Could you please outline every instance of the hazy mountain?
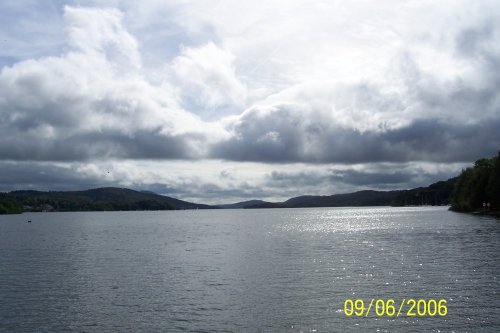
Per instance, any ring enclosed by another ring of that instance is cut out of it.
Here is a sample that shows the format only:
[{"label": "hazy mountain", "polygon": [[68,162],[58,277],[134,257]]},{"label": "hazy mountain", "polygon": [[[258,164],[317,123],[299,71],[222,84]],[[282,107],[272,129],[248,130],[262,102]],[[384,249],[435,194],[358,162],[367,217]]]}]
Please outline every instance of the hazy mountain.
[{"label": "hazy mountain", "polygon": [[294,197],[282,202],[272,203],[264,202],[244,207],[247,208],[288,208],[311,207],[334,207],[357,206],[394,206],[417,205],[450,205],[453,191],[457,179],[456,177],[446,181],[442,181],[432,184],[427,187],[422,187],[409,190],[385,191],[381,191],[365,190],[352,193],[329,195],[331,196],[320,196],[310,195]]},{"label": "hazy mountain", "polygon": [[352,193],[331,195],[329,196],[301,196],[289,199],[282,204],[286,207],[330,207],[353,206],[390,206],[396,197],[402,194],[402,191],[378,191],[366,190]]},{"label": "hazy mountain", "polygon": [[12,191],[5,196],[12,199],[24,206],[24,211],[93,211],[122,210],[163,210],[186,209],[204,209],[213,207],[206,205],[193,203],[149,192],[141,192],[129,189],[108,187],[87,190],[83,191],[51,191],[47,192],[39,191]]},{"label": "hazy mountain", "polygon": [[265,204],[269,202],[267,202],[262,200],[249,200],[247,201],[240,202],[229,204],[225,204],[217,205],[217,207],[225,209],[245,208],[257,205]]},{"label": "hazy mountain", "polygon": [[164,210],[187,209],[234,208],[284,208],[317,207],[368,206],[438,205],[445,205],[450,204],[454,188],[458,178],[453,178],[446,181],[437,182],[427,187],[422,187],[409,190],[389,191],[381,191],[365,190],[351,193],[322,196],[308,195],[291,198],[283,202],[268,202],[261,200],[252,200],[215,206],[193,203],[149,192],[110,187],[93,189],[82,191],[16,191],[0,194],[0,213],[14,213],[22,211],[104,211],[127,210]]},{"label": "hazy mountain", "polygon": [[393,202],[403,191],[378,191],[366,190],[352,193],[342,194],[338,194],[327,196],[320,196],[308,195],[291,198],[283,202],[275,203],[265,203],[250,206],[246,208],[289,208],[312,207],[332,207],[355,206],[391,206]]}]

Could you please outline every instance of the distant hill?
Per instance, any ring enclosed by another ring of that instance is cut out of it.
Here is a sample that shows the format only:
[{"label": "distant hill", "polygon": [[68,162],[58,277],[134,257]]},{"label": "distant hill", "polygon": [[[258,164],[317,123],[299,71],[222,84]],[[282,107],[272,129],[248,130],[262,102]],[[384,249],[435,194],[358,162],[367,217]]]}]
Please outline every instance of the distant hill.
[{"label": "distant hill", "polygon": [[133,190],[121,188],[106,187],[81,191],[51,191],[47,192],[39,191],[15,191],[5,194],[3,194],[5,198],[17,203],[22,206],[24,211],[111,211],[122,210],[126,211],[133,210],[164,210],[187,209],[200,209],[215,208],[207,205],[193,203],[149,192],[141,192]]},{"label": "distant hill", "polygon": [[246,209],[265,208],[288,208],[283,205],[283,203],[279,202],[267,202],[263,201],[262,203],[254,205],[243,207]]},{"label": "distant hill", "polygon": [[387,191],[380,191],[366,190],[350,193],[325,196],[310,195],[291,198],[283,202],[268,202],[260,200],[252,200],[215,206],[193,203],[161,195],[151,192],[109,187],[93,189],[82,191],[15,191],[8,193],[0,193],[0,214],[11,213],[19,213],[23,211],[81,211],[156,210],[197,209],[230,208],[289,208],[312,207],[377,206],[437,205],[449,205],[452,201],[452,195],[460,178],[457,177],[435,183],[427,187],[421,187],[409,190]]},{"label": "distant hill", "polygon": [[217,207],[224,209],[230,209],[245,208],[257,205],[265,204],[269,202],[267,202],[262,200],[247,200],[249,201],[245,201],[231,204],[225,204],[217,205]]},{"label": "distant hill", "polygon": [[364,206],[394,206],[417,205],[450,205],[452,196],[457,177],[445,181],[441,181],[433,184],[427,187],[422,187],[409,190],[385,191],[381,191],[365,190],[352,193],[329,195],[331,196],[316,196],[312,195],[295,197],[282,202],[272,203],[268,202],[264,202],[253,205],[248,205],[243,208],[289,208],[312,207],[340,207],[351,206],[355,207]]},{"label": "distant hill", "polygon": [[247,208],[292,208],[315,207],[333,207],[356,206],[391,206],[397,197],[401,195],[404,191],[379,191],[365,190],[352,193],[329,195],[331,196],[317,196],[311,195],[295,197],[279,203],[264,203],[246,207]]},{"label": "distant hill", "polygon": [[289,199],[282,204],[286,207],[330,207],[353,206],[390,206],[396,197],[397,198],[404,191],[379,191],[365,190],[352,193],[331,195],[329,196],[302,196]]}]

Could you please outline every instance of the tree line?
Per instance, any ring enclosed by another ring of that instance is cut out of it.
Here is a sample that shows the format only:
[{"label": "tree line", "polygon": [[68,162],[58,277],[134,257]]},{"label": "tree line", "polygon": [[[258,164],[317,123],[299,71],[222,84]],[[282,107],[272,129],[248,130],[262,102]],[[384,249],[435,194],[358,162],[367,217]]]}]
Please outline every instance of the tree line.
[{"label": "tree line", "polygon": [[496,211],[500,211],[500,151],[496,157],[479,159],[475,162],[473,167],[467,168],[461,172],[455,187],[452,198],[451,209],[457,211],[469,212],[474,211],[488,211],[486,210]]}]

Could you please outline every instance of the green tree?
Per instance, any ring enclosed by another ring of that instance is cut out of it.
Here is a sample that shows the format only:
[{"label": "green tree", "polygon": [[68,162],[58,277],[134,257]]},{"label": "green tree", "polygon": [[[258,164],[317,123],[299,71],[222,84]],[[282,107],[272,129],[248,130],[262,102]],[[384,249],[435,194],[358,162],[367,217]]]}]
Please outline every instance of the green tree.
[{"label": "green tree", "polygon": [[487,187],[487,191],[490,204],[491,202],[491,208],[496,210],[500,210],[500,150],[498,154],[493,160],[493,163],[489,180]]},{"label": "green tree", "polygon": [[500,181],[500,161],[498,156],[490,159],[484,158],[476,161],[473,167],[462,170],[455,188],[452,200],[452,209],[459,211],[471,211],[484,209],[484,203],[491,203],[493,208],[498,208],[499,203]]},{"label": "green tree", "polygon": [[15,214],[22,213],[22,208],[21,204],[20,204],[14,200],[8,198],[0,197],[0,214]]}]

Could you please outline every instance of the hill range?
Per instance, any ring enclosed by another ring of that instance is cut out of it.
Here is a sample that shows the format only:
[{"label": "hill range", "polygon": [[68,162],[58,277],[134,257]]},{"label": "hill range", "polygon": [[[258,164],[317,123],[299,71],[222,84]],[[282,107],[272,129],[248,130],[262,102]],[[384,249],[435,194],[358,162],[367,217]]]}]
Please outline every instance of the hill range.
[{"label": "hill range", "polygon": [[351,193],[322,196],[309,195],[294,197],[282,202],[268,202],[260,200],[251,200],[231,204],[209,205],[189,202],[151,192],[139,191],[129,189],[109,187],[92,189],[81,191],[35,191],[29,190],[0,193],[0,213],[18,213],[32,211],[114,211],[208,209],[268,208],[332,207],[353,206],[394,206],[417,205],[446,205],[450,204],[452,192],[457,178],[453,178],[448,180],[435,183],[427,187],[422,187],[409,190],[389,191],[379,191],[367,190]]}]

